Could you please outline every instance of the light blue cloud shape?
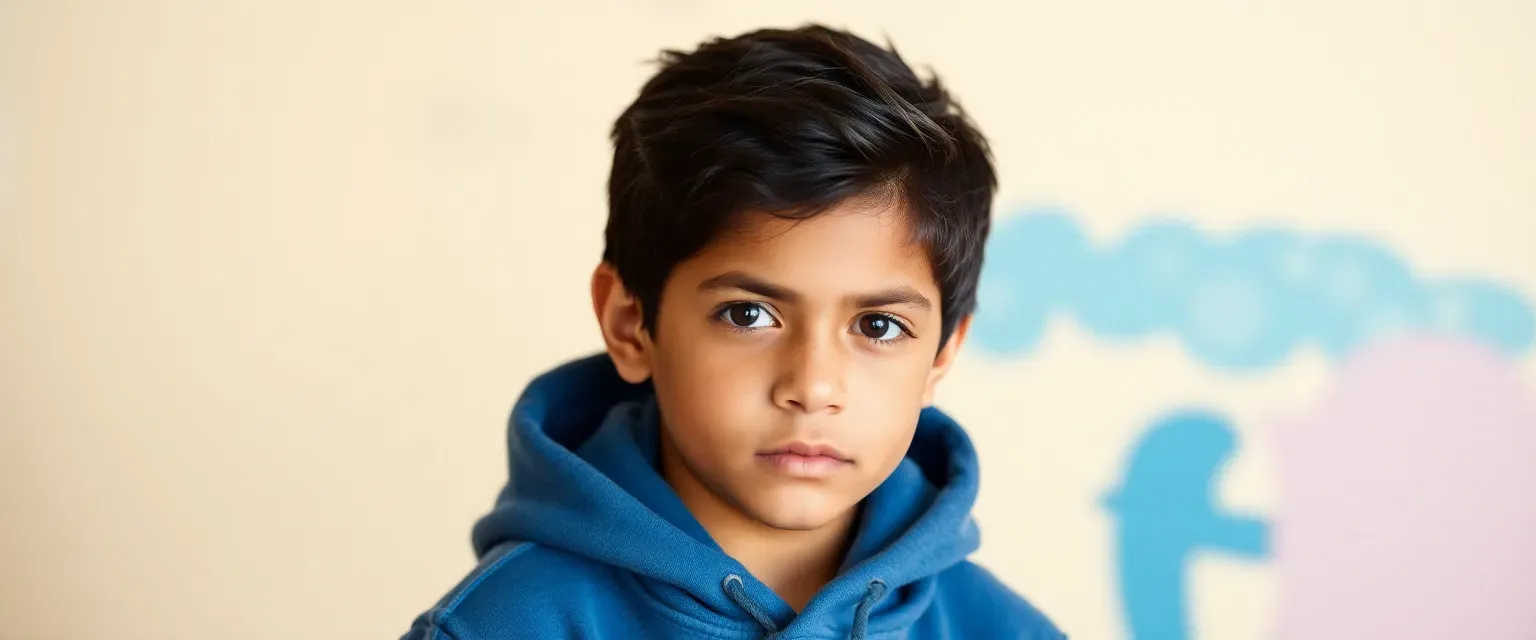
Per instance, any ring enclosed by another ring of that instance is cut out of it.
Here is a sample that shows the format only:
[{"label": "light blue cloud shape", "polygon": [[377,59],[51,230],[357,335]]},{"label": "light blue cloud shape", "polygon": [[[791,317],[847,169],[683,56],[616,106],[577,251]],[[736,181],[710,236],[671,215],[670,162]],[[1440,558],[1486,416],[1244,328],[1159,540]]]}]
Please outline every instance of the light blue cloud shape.
[{"label": "light blue cloud shape", "polygon": [[1042,339],[1047,321],[1053,313],[1069,313],[1093,334],[1111,341],[1126,341],[1166,332],[1175,333],[1192,355],[1212,366],[1227,369],[1263,369],[1281,364],[1297,346],[1314,345],[1337,358],[1372,340],[1402,331],[1427,331],[1469,336],[1515,356],[1529,350],[1536,339],[1536,320],[1530,303],[1511,287],[1484,279],[1425,280],[1414,274],[1406,262],[1378,242],[1358,235],[1311,236],[1277,228],[1257,228],[1232,237],[1212,238],[1187,222],[1165,219],[1144,223],[1111,247],[1095,247],[1067,210],[1042,208],[1003,221],[993,232],[981,281],[973,335],[983,348],[1006,354],[1026,352]]}]

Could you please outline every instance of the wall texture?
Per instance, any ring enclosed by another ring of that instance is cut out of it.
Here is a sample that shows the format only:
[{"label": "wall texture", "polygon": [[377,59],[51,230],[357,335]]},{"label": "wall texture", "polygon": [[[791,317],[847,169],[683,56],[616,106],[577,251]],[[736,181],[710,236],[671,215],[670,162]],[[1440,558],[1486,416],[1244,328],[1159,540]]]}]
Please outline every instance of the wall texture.
[{"label": "wall texture", "polygon": [[1531,314],[1536,282],[1536,4],[1515,1],[1226,3],[1180,0],[1159,3],[707,2],[178,2],[13,2],[0,6],[0,505],[0,610],[7,638],[393,638],[471,566],[468,531],[504,481],[503,421],[519,389],[536,372],[599,347],[585,285],[600,248],[608,125],[650,72],[645,59],[710,35],[817,20],[894,40],[906,56],[941,72],[995,143],[1003,186],[976,338],[938,399],[970,428],[983,454],[982,560],[1081,639],[1535,638],[1536,371]]}]

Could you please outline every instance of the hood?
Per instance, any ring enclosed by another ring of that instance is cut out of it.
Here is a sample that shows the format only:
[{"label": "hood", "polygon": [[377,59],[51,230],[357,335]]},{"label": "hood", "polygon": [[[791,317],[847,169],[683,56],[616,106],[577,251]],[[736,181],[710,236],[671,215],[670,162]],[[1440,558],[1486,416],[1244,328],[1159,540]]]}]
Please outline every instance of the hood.
[{"label": "hood", "polygon": [[933,598],[938,573],[965,560],[979,545],[979,533],[970,513],[978,488],[978,461],[969,439],[955,422],[933,407],[922,411],[914,440],[902,464],[867,498],[842,572],[798,614],[716,545],[657,471],[657,414],[651,385],[631,385],[620,378],[607,354],[575,360],[540,376],[529,385],[513,409],[508,432],[509,478],[492,511],[475,524],[472,539],[478,557],[506,541],[525,541],[560,549],[634,574],[657,602],[720,629],[750,629],[838,637],[859,637],[909,625],[925,612]]}]

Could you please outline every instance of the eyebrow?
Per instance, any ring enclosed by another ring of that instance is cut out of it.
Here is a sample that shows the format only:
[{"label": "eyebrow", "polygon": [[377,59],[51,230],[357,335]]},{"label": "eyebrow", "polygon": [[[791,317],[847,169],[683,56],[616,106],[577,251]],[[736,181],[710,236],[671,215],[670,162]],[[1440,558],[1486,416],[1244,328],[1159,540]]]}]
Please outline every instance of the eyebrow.
[{"label": "eyebrow", "polygon": [[[727,290],[741,290],[777,301],[794,302],[802,299],[800,294],[787,288],[761,279],[741,271],[730,271],[705,280],[697,287],[700,292]],[[866,308],[899,305],[928,310],[932,309],[932,302],[915,289],[905,284],[877,291],[846,296],[845,301],[856,308]]]},{"label": "eyebrow", "polygon": [[910,286],[902,285],[870,293],[852,296],[849,298],[855,307],[862,308],[880,307],[895,305],[907,306],[931,311],[932,305],[927,298]]}]

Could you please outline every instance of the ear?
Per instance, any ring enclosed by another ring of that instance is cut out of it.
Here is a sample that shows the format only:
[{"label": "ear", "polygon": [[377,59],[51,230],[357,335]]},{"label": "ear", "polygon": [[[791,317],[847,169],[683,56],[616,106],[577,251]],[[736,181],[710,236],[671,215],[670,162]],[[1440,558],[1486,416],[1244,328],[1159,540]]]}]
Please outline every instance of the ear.
[{"label": "ear", "polygon": [[646,381],[652,373],[651,354],[651,338],[643,326],[643,315],[639,300],[627,290],[611,264],[602,261],[592,275],[591,290],[592,304],[609,354],[621,377],[634,385]]},{"label": "ear", "polygon": [[957,325],[943,348],[939,350],[928,376],[923,397],[923,406],[930,406],[933,402],[938,382],[948,373],[958,356],[961,347],[967,335],[971,324],[972,316],[965,316]]}]

